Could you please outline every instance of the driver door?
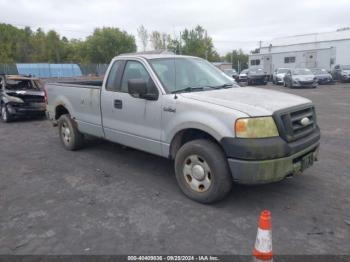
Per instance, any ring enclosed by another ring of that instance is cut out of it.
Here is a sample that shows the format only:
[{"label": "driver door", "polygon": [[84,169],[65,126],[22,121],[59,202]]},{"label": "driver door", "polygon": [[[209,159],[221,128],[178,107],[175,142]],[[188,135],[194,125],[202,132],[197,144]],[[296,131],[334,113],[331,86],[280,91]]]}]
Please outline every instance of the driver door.
[{"label": "driver door", "polygon": [[[160,141],[161,135],[161,98],[160,93],[154,82],[142,61],[134,60],[118,60],[114,63],[119,63],[120,68],[113,70],[113,64],[108,80],[101,95],[101,99],[102,114],[105,137],[109,140],[128,146],[159,155],[161,155],[161,145]],[[148,83],[148,93],[157,94],[157,100],[148,100],[131,95],[128,91],[128,80],[142,79]]]}]

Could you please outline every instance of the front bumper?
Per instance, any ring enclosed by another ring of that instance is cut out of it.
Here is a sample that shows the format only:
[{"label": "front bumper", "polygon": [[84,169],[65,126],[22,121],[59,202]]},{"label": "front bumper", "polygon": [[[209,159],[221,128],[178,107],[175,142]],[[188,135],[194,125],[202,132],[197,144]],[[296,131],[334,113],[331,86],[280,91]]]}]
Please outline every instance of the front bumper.
[{"label": "front bumper", "polygon": [[279,181],[289,176],[297,175],[303,171],[301,161],[302,157],[311,153],[312,153],[315,161],[318,161],[319,143],[317,143],[297,153],[287,157],[275,159],[268,160],[252,161],[233,159],[228,159],[228,162],[234,181],[241,184],[250,184],[248,185],[270,183]]},{"label": "front bumper", "polygon": [[284,179],[285,177],[294,175],[303,171],[301,167],[302,158],[306,155],[313,154],[314,161],[317,159],[320,137],[320,131],[317,126],[315,131],[309,135],[292,142],[288,143],[280,137],[250,139],[228,138],[222,138],[221,144],[227,157],[233,180],[242,184],[258,184],[274,182]]},{"label": "front bumper", "polygon": [[333,84],[334,82],[332,78],[318,78],[318,84]]},{"label": "front bumper", "polygon": [[292,86],[295,87],[317,87],[318,83],[317,81],[311,81],[313,82],[309,81],[311,82],[307,81],[293,81]]},{"label": "front bumper", "polygon": [[248,81],[252,82],[253,83],[267,83],[267,77],[265,76],[250,76],[249,78],[248,76]]}]

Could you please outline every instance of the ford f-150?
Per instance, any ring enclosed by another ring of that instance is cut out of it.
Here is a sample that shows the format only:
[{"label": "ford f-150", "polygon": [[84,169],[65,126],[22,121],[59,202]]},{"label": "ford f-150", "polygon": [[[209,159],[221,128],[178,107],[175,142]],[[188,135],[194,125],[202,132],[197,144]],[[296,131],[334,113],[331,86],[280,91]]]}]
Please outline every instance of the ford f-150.
[{"label": "ford f-150", "polygon": [[233,182],[245,184],[257,184],[275,182],[300,173],[314,163],[318,155],[320,132],[317,122],[315,108],[312,102],[305,98],[280,92],[251,87],[239,87],[224,73],[203,59],[195,57],[164,54],[139,54],[121,55],[113,59],[103,81],[88,81],[57,83],[51,83],[46,86],[48,97],[48,115],[58,126],[60,138],[64,147],[69,150],[76,150],[83,146],[84,135],[91,135],[174,160],[176,178],[180,188],[191,199],[204,203],[210,203],[220,200],[230,192]]}]

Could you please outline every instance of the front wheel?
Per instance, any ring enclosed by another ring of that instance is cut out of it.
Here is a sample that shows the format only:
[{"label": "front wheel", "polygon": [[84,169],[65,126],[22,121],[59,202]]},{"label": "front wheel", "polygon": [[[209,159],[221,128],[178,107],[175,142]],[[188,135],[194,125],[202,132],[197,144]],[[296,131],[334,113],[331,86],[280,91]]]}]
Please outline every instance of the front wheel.
[{"label": "front wheel", "polygon": [[58,121],[58,126],[60,139],[64,147],[68,150],[74,151],[75,150],[80,149],[83,145],[84,138],[82,134],[80,133],[75,124],[68,114],[65,114],[60,117]]},{"label": "front wheel", "polygon": [[176,155],[175,162],[175,168],[176,178],[180,188],[187,197],[198,202],[208,204],[221,200],[231,191],[232,185],[232,178],[225,155],[218,145],[208,140],[199,139],[187,143],[180,148]]},{"label": "front wheel", "polygon": [[1,107],[1,120],[5,123],[7,123],[11,121],[11,118],[8,112],[7,107],[5,104],[2,104]]}]

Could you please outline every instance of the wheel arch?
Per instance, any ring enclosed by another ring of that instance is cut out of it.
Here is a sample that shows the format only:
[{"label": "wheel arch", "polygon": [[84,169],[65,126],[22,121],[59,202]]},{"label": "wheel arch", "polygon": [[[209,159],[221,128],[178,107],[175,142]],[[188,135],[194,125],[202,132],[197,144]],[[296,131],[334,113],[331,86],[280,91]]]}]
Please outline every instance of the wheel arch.
[{"label": "wheel arch", "polygon": [[70,114],[70,112],[65,105],[61,104],[58,104],[55,108],[54,116],[55,120],[58,120],[60,117],[61,116],[65,114]]},{"label": "wheel arch", "polygon": [[223,151],[224,151],[219,139],[218,138],[218,134],[212,131],[206,130],[202,128],[196,127],[187,127],[177,131],[171,140],[169,151],[169,158],[171,159],[175,159],[176,154],[181,147],[182,146],[186,143],[197,139],[206,139],[211,141],[218,145]]}]

